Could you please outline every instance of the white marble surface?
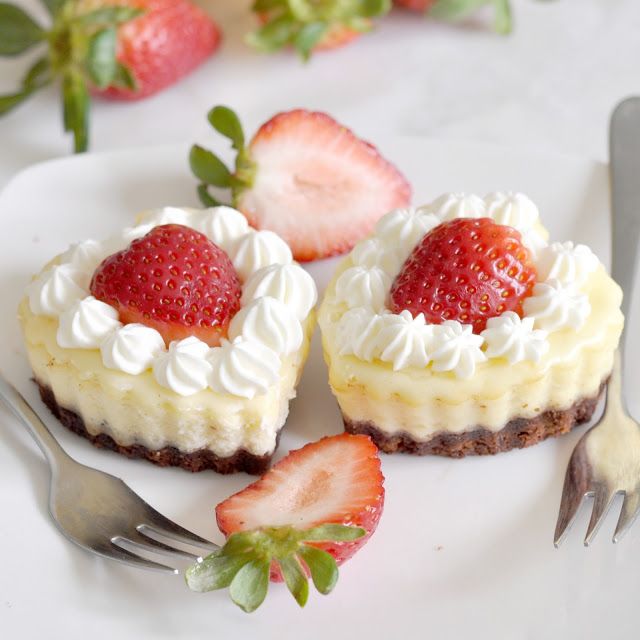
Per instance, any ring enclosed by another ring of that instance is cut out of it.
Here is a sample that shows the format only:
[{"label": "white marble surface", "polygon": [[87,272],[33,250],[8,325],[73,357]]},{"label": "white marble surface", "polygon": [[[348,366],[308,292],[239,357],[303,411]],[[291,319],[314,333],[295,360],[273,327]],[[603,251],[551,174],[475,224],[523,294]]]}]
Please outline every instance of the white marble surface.
[{"label": "white marble surface", "polygon": [[[238,109],[250,130],[276,111],[298,106],[325,110],[374,141],[378,131],[452,139],[477,140],[512,146],[563,152],[603,160],[607,157],[607,125],[610,112],[617,100],[640,90],[640,4],[635,0],[512,0],[516,22],[514,34],[504,39],[480,27],[481,18],[458,29],[422,19],[416,15],[398,10],[381,22],[376,32],[343,49],[317,56],[305,66],[289,51],[269,57],[256,54],[243,45],[242,36],[254,23],[247,10],[252,0],[200,0],[225,30],[225,42],[217,54],[184,81],[159,95],[137,103],[94,102],[91,149],[100,150],[168,142],[213,141],[204,116],[210,106],[223,102]],[[63,135],[57,90],[50,87],[0,121],[0,188],[17,171],[32,163],[69,154],[72,141]],[[0,62],[0,94],[13,89],[29,63],[27,58]],[[17,0],[18,4],[44,13],[37,0]]]}]

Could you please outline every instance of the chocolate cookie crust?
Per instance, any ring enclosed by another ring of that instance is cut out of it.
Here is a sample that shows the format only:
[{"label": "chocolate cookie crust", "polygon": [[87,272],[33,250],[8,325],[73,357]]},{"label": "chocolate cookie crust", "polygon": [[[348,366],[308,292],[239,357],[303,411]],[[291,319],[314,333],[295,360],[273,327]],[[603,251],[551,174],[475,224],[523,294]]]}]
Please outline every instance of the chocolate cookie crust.
[{"label": "chocolate cookie crust", "polygon": [[459,433],[438,432],[425,441],[416,440],[412,435],[403,431],[391,435],[369,421],[353,421],[343,414],[345,429],[349,433],[369,435],[381,450],[388,453],[402,452],[418,455],[436,455],[459,458],[469,455],[491,455],[513,449],[531,446],[550,437],[568,433],[574,426],[590,421],[606,384],[605,380],[594,397],[581,399],[568,409],[562,410],[548,410],[533,418],[516,418],[508,422],[503,429],[496,432],[482,427],[478,427]]},{"label": "chocolate cookie crust", "polygon": [[229,474],[237,472],[244,472],[255,475],[262,475],[269,466],[273,454],[261,456],[254,455],[244,449],[240,449],[230,457],[220,457],[207,449],[202,449],[189,453],[185,453],[174,447],[166,447],[156,450],[152,450],[140,444],[136,444],[125,446],[119,444],[110,436],[104,433],[93,435],[87,429],[83,419],[76,413],[59,405],[51,389],[43,385],[36,380],[42,400],[60,422],[73,432],[87,439],[96,447],[113,451],[124,455],[130,458],[143,458],[161,467],[172,466],[180,467],[188,471],[195,472],[206,470],[212,470],[222,474]]}]

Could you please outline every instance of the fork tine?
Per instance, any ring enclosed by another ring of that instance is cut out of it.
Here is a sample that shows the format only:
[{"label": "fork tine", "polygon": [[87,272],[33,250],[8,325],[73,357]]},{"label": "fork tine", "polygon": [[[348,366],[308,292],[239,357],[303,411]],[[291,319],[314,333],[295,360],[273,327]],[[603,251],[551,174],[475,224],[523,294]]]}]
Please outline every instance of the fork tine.
[{"label": "fork tine", "polygon": [[640,494],[636,491],[627,493],[626,492],[617,525],[614,533],[613,540],[614,543],[619,542],[629,529],[635,520],[640,510]]},{"label": "fork tine", "polygon": [[106,558],[113,559],[128,565],[137,567],[166,573],[177,574],[178,569],[143,558],[123,548],[118,546],[112,542],[104,545],[97,545],[90,548],[96,553]]},{"label": "fork tine", "polygon": [[560,506],[554,536],[554,545],[557,549],[564,540],[575,519],[579,508],[585,495],[585,491],[581,483],[576,483],[573,471],[574,467],[572,458],[566,472]]},{"label": "fork tine", "polygon": [[142,523],[141,527],[145,527],[157,534],[174,540],[180,542],[214,551],[219,549],[219,546],[197,535],[175,523],[164,516],[149,506],[146,514],[149,521]]},{"label": "fork tine", "polygon": [[610,491],[604,484],[598,484],[595,489],[592,513],[584,540],[584,545],[589,546],[593,540],[607,513],[615,496],[615,492]]},{"label": "fork tine", "polygon": [[123,546],[119,543],[133,547],[134,552],[138,550],[150,553],[169,554],[183,557],[193,562],[198,560],[199,556],[163,543],[145,534],[141,527],[125,536],[117,536],[111,539],[113,543],[119,546]]}]

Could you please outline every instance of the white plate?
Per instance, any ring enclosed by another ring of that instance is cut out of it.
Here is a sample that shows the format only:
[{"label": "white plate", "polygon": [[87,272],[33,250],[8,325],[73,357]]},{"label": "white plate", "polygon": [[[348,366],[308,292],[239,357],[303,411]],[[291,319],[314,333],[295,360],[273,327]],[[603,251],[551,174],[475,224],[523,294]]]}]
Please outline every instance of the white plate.
[{"label": "white plate", "polygon": [[[2,414],[0,505],[0,618],[3,638],[32,638],[47,634],[67,638],[288,638],[419,637],[504,638],[613,637],[632,637],[640,579],[636,551],[640,540],[640,525],[617,547],[609,542],[615,517],[610,516],[592,548],[585,550],[580,541],[587,525],[584,512],[562,550],[554,550],[552,536],[565,466],[573,445],[584,429],[526,450],[496,456],[452,460],[432,457],[382,456],[388,500],[378,531],[366,547],[343,568],[336,591],[327,598],[313,592],[306,609],[300,610],[281,585],[272,586],[265,605],[250,617],[235,607],[224,592],[197,595],[188,591],[181,578],[160,576],[93,557],[68,543],[54,528],[47,513],[48,472],[43,458],[18,423]],[[246,474],[224,477],[208,472],[194,475],[175,469],[163,469],[95,449],[57,424],[35,396],[14,313],[25,284],[46,260],[75,240],[105,236],[130,222],[136,210],[170,204],[195,205],[194,184],[186,166],[186,147],[162,147],[64,159],[33,167],[16,177],[0,198],[0,288],[2,299],[0,356],[3,370],[34,404],[68,452],[80,461],[117,474],[164,514],[204,536],[220,540],[212,512],[215,504],[250,481]],[[537,202],[554,238],[588,242],[605,261],[608,257],[608,180],[605,166],[561,156],[538,155],[482,146],[394,138],[379,146],[405,171],[415,187],[417,203],[449,190],[486,191],[501,189],[525,190]],[[340,417],[328,388],[317,336],[278,454],[341,429]],[[328,262],[309,267],[322,286],[326,282],[334,263]]]}]

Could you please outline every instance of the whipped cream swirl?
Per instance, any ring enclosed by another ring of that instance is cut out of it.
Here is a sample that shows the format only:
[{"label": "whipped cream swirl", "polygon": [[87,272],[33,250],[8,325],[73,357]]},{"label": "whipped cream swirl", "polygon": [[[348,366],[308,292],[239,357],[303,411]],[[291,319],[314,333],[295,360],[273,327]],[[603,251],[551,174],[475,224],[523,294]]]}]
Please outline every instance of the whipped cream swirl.
[{"label": "whipped cream swirl", "polygon": [[121,371],[133,375],[137,375],[151,368],[155,359],[165,351],[165,343],[159,332],[149,327],[136,323],[131,323],[121,327],[106,336],[100,347],[103,364],[108,368]]},{"label": "whipped cream swirl", "polygon": [[262,343],[279,354],[288,355],[298,350],[303,343],[303,330],[300,322],[294,313],[282,302],[272,297],[260,297],[241,309],[233,318],[229,326],[229,338],[232,342],[236,337],[241,336],[247,340]]},{"label": "whipped cream swirl", "polygon": [[354,265],[368,268],[379,267],[389,275],[394,276],[398,274],[405,260],[406,255],[396,249],[387,247],[381,238],[376,237],[372,237],[359,242],[352,251],[351,256]]},{"label": "whipped cream swirl", "polygon": [[273,264],[288,264],[292,262],[292,254],[288,245],[274,232],[262,230],[264,231],[251,231],[238,239],[229,255],[238,274],[244,283],[252,274],[260,269]]},{"label": "whipped cream swirl", "polygon": [[85,270],[68,263],[53,266],[43,272],[27,287],[30,309],[35,315],[56,316],[69,309],[74,302],[87,296],[90,277]]},{"label": "whipped cream swirl", "polygon": [[579,330],[584,324],[590,313],[591,309],[588,296],[578,292],[574,286],[568,286],[555,279],[551,279],[545,282],[537,283],[533,289],[533,295],[524,300],[523,309],[526,316],[534,319],[534,327],[548,331],[555,331],[565,329]]},{"label": "whipped cream swirl", "polygon": [[369,362],[373,361],[380,354],[378,337],[382,316],[366,308],[358,307],[347,311],[340,317],[336,329],[336,344],[341,355],[353,355],[362,360]]},{"label": "whipped cream swirl", "polygon": [[418,208],[418,211],[424,213],[430,213],[436,216],[440,222],[447,221],[459,218],[481,218],[487,216],[485,201],[475,194],[455,193],[444,193],[429,204]]},{"label": "whipped cream swirl", "polygon": [[390,276],[379,267],[366,268],[359,266],[355,266],[344,271],[336,281],[335,290],[337,301],[346,303],[349,308],[360,307],[368,307],[376,311],[382,311],[385,306],[386,298],[392,282]]},{"label": "whipped cream swirl", "polygon": [[232,342],[224,341],[221,346],[211,350],[208,359],[210,367],[208,378],[209,385],[212,390],[219,393],[228,393],[233,395],[250,399],[267,392],[271,386],[277,382],[280,372],[281,362],[277,353],[262,343],[246,339],[240,336]]},{"label": "whipped cream swirl", "polygon": [[188,396],[203,390],[208,386],[208,377],[211,372],[211,366],[207,359],[210,349],[208,345],[192,335],[182,340],[173,342],[169,345],[169,349],[156,357],[153,364],[154,377],[159,384],[183,396]]},{"label": "whipped cream swirl", "polygon": [[485,355],[490,358],[506,358],[511,365],[524,360],[539,362],[548,350],[547,332],[539,329],[534,329],[534,318],[529,317],[521,318],[516,312],[508,311],[498,317],[490,318],[487,322],[487,328],[480,334],[486,343]]},{"label": "whipped cream swirl", "polygon": [[250,229],[247,220],[239,211],[227,206],[217,206],[193,214],[193,227],[197,230],[203,233],[212,241],[223,248],[225,251],[229,251],[237,240],[243,236],[249,233]]},{"label": "whipped cream swirl", "polygon": [[317,289],[314,281],[310,274],[297,264],[275,264],[263,268],[255,272],[244,284],[241,302],[243,307],[256,299],[266,296],[272,297],[281,302],[291,309],[299,320],[304,320],[308,315],[317,302]]},{"label": "whipped cream swirl", "polygon": [[157,209],[149,210],[141,213],[138,217],[139,226],[149,226],[153,227],[168,224],[178,224],[186,226],[193,226],[193,214],[200,211],[193,209],[167,206]]},{"label": "whipped cream swirl", "polygon": [[411,208],[395,209],[386,214],[376,224],[376,235],[386,247],[393,248],[407,257],[422,237],[442,221],[432,213],[424,211],[417,211]]},{"label": "whipped cream swirl", "polygon": [[89,296],[75,302],[69,309],[61,314],[56,338],[59,345],[64,348],[99,348],[106,337],[113,331],[122,326],[118,318],[118,313],[114,308],[92,296]]},{"label": "whipped cream swirl", "polygon": [[472,377],[475,372],[476,364],[486,361],[486,357],[481,348],[483,344],[483,338],[473,333],[471,325],[465,325],[453,320],[449,320],[440,325],[433,325],[433,334],[431,344],[432,369],[439,372],[452,371],[458,378],[465,379]]},{"label": "whipped cream swirl", "polygon": [[555,242],[544,248],[538,253],[536,264],[538,273],[538,277],[540,281],[555,279],[565,285],[573,284],[579,285],[586,281],[587,277],[598,267],[599,261],[590,248],[582,244],[575,245],[571,240],[563,243]]},{"label": "whipped cream swirl", "polygon": [[494,192],[485,196],[486,212],[487,216],[493,219],[496,223],[513,227],[520,231],[527,231],[531,229],[539,219],[539,211],[537,206],[526,195],[516,192]]},{"label": "whipped cream swirl", "polygon": [[68,263],[86,272],[93,272],[105,257],[103,244],[95,240],[90,239],[79,243],[72,244],[66,252],[60,256],[60,264]]},{"label": "whipped cream swirl", "polygon": [[399,314],[387,314],[380,317],[379,332],[377,338],[381,350],[379,358],[383,361],[392,363],[394,371],[410,367],[424,368],[431,360],[430,353],[431,346],[433,339],[435,325],[426,324],[424,316],[421,312],[414,318],[408,310],[404,310]]}]

